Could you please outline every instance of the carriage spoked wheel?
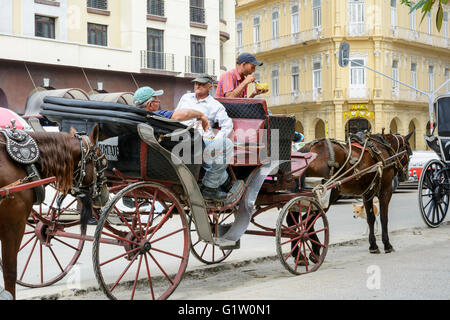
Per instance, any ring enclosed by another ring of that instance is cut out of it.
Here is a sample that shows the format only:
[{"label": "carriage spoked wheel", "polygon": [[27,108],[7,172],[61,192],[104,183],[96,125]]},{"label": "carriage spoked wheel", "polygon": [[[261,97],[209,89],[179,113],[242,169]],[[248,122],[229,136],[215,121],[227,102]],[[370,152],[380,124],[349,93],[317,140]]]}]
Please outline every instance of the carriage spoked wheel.
[{"label": "carriage spoked wheel", "polygon": [[276,232],[276,244],[278,256],[283,266],[290,272],[295,275],[300,275],[316,271],[324,261],[327,252],[329,240],[329,228],[327,219],[324,211],[316,199],[308,197],[300,196],[290,200],[283,208],[280,213],[277,221]]},{"label": "carriage spoked wheel", "polygon": [[[188,264],[190,239],[188,225],[184,210],[175,194],[162,185],[149,182],[139,182],[128,186],[116,194],[103,209],[96,228],[93,245],[93,261],[95,274],[100,287],[110,299],[166,299],[171,295],[180,282]],[[110,214],[120,218],[121,223],[113,226],[107,222]]]},{"label": "carriage spoked wheel", "polygon": [[[189,224],[191,240],[191,252],[200,262],[207,264],[216,264],[223,261],[232,253],[233,249],[222,249],[215,245],[206,242],[200,239],[191,213],[189,215]],[[236,214],[236,207],[231,210],[220,214],[213,213],[208,215],[212,234],[215,237],[223,235],[234,222]]]},{"label": "carriage spoked wheel", "polygon": [[418,188],[419,197],[418,195],[419,206],[423,220],[429,227],[436,228],[443,222],[447,213],[449,205],[449,189],[448,185],[449,181],[449,173],[444,164],[440,161],[436,159],[433,159],[426,164],[423,169],[420,178]]},{"label": "carriage spoked wheel", "polygon": [[[60,280],[67,275],[80,256],[84,245],[85,240],[81,238],[79,214],[77,207],[77,199],[73,197],[69,196],[62,198],[60,193],[56,191],[49,205],[42,204],[38,206],[34,206],[26,225],[25,231],[18,254],[17,277],[17,283],[23,286],[34,288],[45,287],[53,284]],[[60,235],[65,232],[67,232],[79,235],[80,239],[70,238]],[[57,203],[59,199],[63,201],[59,207]]]}]

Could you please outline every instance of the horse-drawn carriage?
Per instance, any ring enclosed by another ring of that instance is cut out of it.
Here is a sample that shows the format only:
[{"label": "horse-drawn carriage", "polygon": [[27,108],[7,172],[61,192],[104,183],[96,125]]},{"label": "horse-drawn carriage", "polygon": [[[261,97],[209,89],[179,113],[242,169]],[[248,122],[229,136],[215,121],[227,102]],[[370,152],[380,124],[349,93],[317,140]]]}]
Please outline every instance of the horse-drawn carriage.
[{"label": "horse-drawn carriage", "polygon": [[[436,159],[430,160],[423,168],[418,187],[418,200],[422,218],[429,227],[436,228],[444,221],[449,207],[450,181],[450,94],[438,96],[434,105],[437,122],[431,134],[425,136],[425,140],[427,144],[438,156],[440,160]],[[433,134],[437,128],[437,137]]]},{"label": "horse-drawn carriage", "polygon": [[[93,237],[76,228],[80,221],[64,221],[63,213],[70,204],[63,205],[64,197],[55,196],[47,212],[33,211],[19,253],[18,284],[33,287],[47,286],[63,278],[77,262],[86,241],[92,242],[92,255],[95,273],[100,287],[110,299],[166,299],[178,286],[186,269],[190,252],[204,263],[217,263],[226,259],[234,249],[239,248],[241,237],[245,234],[272,236],[276,238],[276,251],[283,266],[290,272],[297,275],[316,271],[325,260],[329,239],[329,226],[325,213],[329,205],[330,191],[364,175],[358,190],[373,188],[374,181],[381,181],[381,173],[406,155],[407,140],[401,144],[395,136],[397,153],[382,161],[372,163],[361,170],[336,157],[336,162],[342,161],[343,176],[324,185],[325,174],[307,178],[305,172],[318,154],[313,152],[290,152],[294,131],[295,119],[289,116],[269,115],[264,99],[220,99],[234,123],[234,158],[228,169],[234,180],[244,180],[244,187],[224,201],[212,201],[203,199],[198,183],[203,173],[202,164],[195,160],[202,151],[202,140],[191,127],[187,127],[176,121],[161,118],[145,110],[120,104],[45,97],[41,112],[48,120],[59,123],[61,131],[69,131],[71,127],[89,133],[95,125],[99,125],[102,148],[109,162],[104,174],[109,193],[109,200],[104,207],[91,210],[98,224]],[[257,216],[272,209],[280,209],[276,226],[263,226],[254,220]],[[366,145],[350,153],[347,160],[357,151],[364,155]],[[330,162],[325,159],[325,167],[330,170]],[[252,224],[258,229],[252,230],[248,227]],[[108,193],[96,192],[99,197]]]}]

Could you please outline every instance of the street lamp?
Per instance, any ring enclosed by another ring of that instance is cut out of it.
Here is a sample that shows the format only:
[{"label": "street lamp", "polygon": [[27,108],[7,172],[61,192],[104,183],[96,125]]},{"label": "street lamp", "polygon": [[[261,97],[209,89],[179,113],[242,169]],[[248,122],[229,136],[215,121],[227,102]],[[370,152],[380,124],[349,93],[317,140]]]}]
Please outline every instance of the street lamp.
[{"label": "street lamp", "polygon": [[[371,68],[361,64],[356,61],[352,61],[352,63],[365,68],[390,79],[407,87],[423,94],[428,97],[429,108],[430,124],[430,131],[434,130],[433,129],[433,106],[435,99],[436,95],[440,89],[448,83],[450,83],[450,79],[447,79],[438,89],[433,92],[426,92],[412,86],[389,76]],[[338,62],[341,67],[345,67],[349,65],[350,45],[346,42],[342,42],[340,46]]]}]

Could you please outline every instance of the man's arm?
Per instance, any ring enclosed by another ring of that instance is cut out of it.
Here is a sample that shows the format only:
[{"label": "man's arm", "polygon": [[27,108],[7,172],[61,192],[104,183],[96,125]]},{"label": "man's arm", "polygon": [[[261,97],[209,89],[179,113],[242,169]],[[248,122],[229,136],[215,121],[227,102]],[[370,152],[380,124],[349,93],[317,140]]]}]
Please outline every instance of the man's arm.
[{"label": "man's arm", "polygon": [[209,130],[209,122],[205,115],[201,112],[191,109],[183,109],[174,111],[172,116],[171,119],[179,121],[185,121],[193,119],[201,120],[202,122],[202,126],[204,130],[205,131]]},{"label": "man's arm", "polygon": [[256,78],[252,75],[248,75],[241,84],[240,83],[237,87],[230,91],[224,93],[225,97],[232,98],[236,98],[240,97],[242,93],[248,85],[249,84],[255,81]]}]

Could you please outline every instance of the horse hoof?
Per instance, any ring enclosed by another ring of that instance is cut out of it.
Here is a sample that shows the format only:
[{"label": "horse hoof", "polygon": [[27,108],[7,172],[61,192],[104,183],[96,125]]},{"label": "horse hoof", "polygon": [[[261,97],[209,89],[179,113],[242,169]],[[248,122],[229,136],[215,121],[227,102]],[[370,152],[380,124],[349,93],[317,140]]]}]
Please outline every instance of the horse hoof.
[{"label": "horse hoof", "polygon": [[388,253],[395,252],[394,248],[388,248],[390,249],[385,249],[385,253]]},{"label": "horse hoof", "polygon": [[380,252],[379,248],[375,249],[369,249],[369,252],[372,254],[380,254]]}]

